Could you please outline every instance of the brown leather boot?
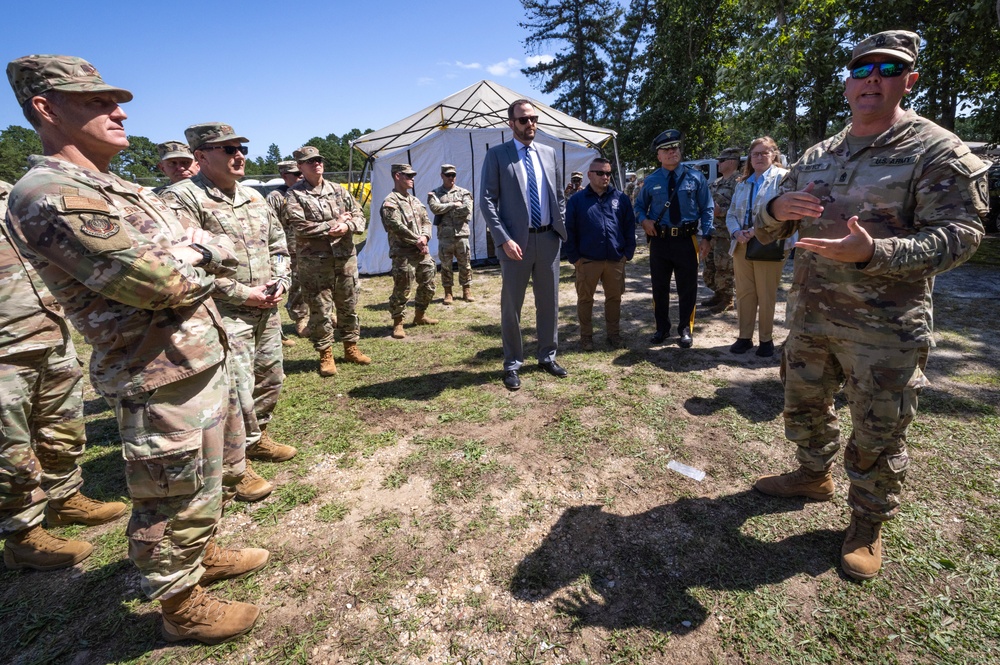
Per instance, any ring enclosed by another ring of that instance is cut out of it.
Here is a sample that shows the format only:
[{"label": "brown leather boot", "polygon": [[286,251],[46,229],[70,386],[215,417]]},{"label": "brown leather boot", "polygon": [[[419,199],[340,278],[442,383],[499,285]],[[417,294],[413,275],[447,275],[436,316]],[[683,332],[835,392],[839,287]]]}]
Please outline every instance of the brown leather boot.
[{"label": "brown leather boot", "polygon": [[207,543],[202,565],[206,569],[199,583],[203,586],[207,586],[215,581],[237,577],[260,569],[266,564],[269,558],[268,550],[256,548],[229,549],[216,546],[214,538]]},{"label": "brown leather boot", "polygon": [[426,316],[426,309],[422,308],[415,309],[415,315],[413,321],[413,325],[434,325],[440,322],[438,320]]},{"label": "brown leather boot", "polygon": [[125,514],[127,507],[123,502],[102,502],[86,497],[82,492],[78,492],[61,501],[50,500],[46,508],[46,519],[49,527],[77,524],[92,526],[103,524],[113,521]]},{"label": "brown leather boot", "polygon": [[273,490],[273,485],[253,471],[249,462],[247,461],[244,475],[236,487],[236,501],[251,502],[260,500],[269,495]]},{"label": "brown leather boot", "polygon": [[269,434],[266,429],[266,424],[261,427],[261,437],[259,441],[246,449],[246,458],[277,463],[286,461],[291,459],[298,453],[295,447],[276,442]]},{"label": "brown leather boot", "polygon": [[208,593],[200,586],[197,585],[170,598],[160,600],[162,615],[162,636],[170,643],[189,639],[212,645],[220,643],[250,631],[259,616],[260,611],[258,607],[252,604],[220,599]]},{"label": "brown leather boot", "polygon": [[403,326],[403,317],[393,317],[393,330],[391,336],[395,339],[404,339],[406,336]]},{"label": "brown leather boot", "polygon": [[287,337],[283,337],[281,343],[283,347],[293,347],[297,344],[294,339]]},{"label": "brown leather boot", "polygon": [[335,375],[337,371],[331,346],[320,351],[320,363],[319,372],[320,376],[326,377]]},{"label": "brown leather boot", "polygon": [[371,358],[360,351],[356,342],[344,342],[344,359],[349,362],[362,365],[367,365],[371,363]]},{"label": "brown leather boot", "polygon": [[881,523],[872,521],[852,515],[851,522],[847,530],[841,553],[841,566],[845,574],[855,579],[864,580],[873,578],[880,570],[882,559]]},{"label": "brown leather boot", "polygon": [[452,305],[454,300],[453,296],[452,287],[448,286],[444,286],[444,294],[443,305]]},{"label": "brown leather boot", "polygon": [[42,571],[53,570],[72,566],[87,558],[93,552],[93,546],[88,542],[70,540],[52,535],[39,525],[7,536],[4,547],[4,564],[8,570],[20,570],[26,568]]},{"label": "brown leather boot", "polygon": [[467,285],[462,287],[463,289],[463,300],[467,302],[474,302],[475,300],[471,292],[471,287]]},{"label": "brown leather boot", "polygon": [[830,501],[834,495],[834,485],[830,471],[813,472],[803,466],[796,470],[785,474],[763,476],[756,481],[753,487],[764,494],[780,497],[803,497],[821,501]]}]

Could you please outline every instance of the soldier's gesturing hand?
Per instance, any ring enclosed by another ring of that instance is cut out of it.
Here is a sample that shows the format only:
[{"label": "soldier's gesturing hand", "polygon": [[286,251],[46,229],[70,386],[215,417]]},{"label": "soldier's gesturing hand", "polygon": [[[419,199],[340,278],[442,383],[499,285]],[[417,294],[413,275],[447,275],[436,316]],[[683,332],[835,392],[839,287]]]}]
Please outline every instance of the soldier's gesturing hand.
[{"label": "soldier's gesturing hand", "polygon": [[874,254],[875,246],[873,239],[864,228],[859,225],[857,216],[853,216],[848,221],[849,234],[839,239],[806,238],[795,243],[796,247],[812,251],[824,257],[844,262],[865,263],[871,260]]},{"label": "soldier's gesturing hand", "polygon": [[815,183],[810,182],[803,190],[788,192],[777,197],[768,204],[768,212],[776,219],[780,221],[794,221],[809,217],[818,217],[823,213],[824,208],[820,199],[811,194]]}]

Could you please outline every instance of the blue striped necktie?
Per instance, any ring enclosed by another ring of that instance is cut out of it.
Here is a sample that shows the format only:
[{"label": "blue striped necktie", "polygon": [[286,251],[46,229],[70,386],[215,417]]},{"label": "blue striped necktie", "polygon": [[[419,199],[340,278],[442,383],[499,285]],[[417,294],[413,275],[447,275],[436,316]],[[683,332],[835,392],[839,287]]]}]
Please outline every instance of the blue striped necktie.
[{"label": "blue striped necktie", "polygon": [[532,228],[537,228],[541,226],[541,209],[537,183],[533,161],[530,154],[530,148],[526,146],[524,149],[524,156],[523,160],[527,178],[528,194],[530,209],[530,224]]}]

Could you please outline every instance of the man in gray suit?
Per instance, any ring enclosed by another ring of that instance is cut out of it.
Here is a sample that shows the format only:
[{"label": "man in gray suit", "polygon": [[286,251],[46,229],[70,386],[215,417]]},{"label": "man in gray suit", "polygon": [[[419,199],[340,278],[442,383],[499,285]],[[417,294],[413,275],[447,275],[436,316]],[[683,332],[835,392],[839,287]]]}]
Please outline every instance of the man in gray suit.
[{"label": "man in gray suit", "polygon": [[538,338],[537,356],[540,367],[553,376],[564,378],[568,373],[555,361],[558,342],[557,322],[559,261],[561,242],[566,239],[565,218],[565,200],[556,175],[556,154],[551,147],[533,143],[539,117],[529,100],[519,99],[508,107],[508,122],[515,139],[492,148],[486,154],[482,170],[479,206],[498,250],[502,279],[501,306],[501,329],[504,358],[504,385],[512,391],[520,388],[519,370],[524,363],[520,324],[520,315],[529,278],[532,282],[535,301]]}]

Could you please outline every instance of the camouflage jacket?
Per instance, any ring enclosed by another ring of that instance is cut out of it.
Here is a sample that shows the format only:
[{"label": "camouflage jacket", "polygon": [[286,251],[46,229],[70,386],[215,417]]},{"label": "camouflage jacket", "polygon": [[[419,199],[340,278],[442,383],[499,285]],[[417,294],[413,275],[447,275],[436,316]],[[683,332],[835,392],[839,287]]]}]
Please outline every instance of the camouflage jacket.
[{"label": "camouflage jacket", "polygon": [[[72,344],[65,324],[63,310],[51,295],[30,263],[24,260],[10,242],[4,227],[0,223],[0,358],[8,358],[19,354]],[[6,215],[8,197],[11,187],[8,183],[0,181],[0,220]]]},{"label": "camouflage jacket", "polygon": [[272,210],[261,195],[255,190],[237,183],[234,195],[231,199],[220,190],[201,172],[192,177],[172,185],[160,196],[166,204],[180,214],[186,213],[202,228],[214,234],[227,236],[233,241],[239,263],[235,276],[218,278],[214,298],[225,305],[240,306],[248,299],[251,287],[263,285],[275,277],[282,280],[286,290],[289,285],[289,263],[285,235]]},{"label": "camouflage jacket", "polygon": [[388,236],[390,257],[403,256],[414,256],[420,254],[416,244],[421,236],[431,237],[432,229],[425,207],[416,197],[408,193],[404,195],[393,191],[385,199],[380,210],[380,215]]},{"label": "camouflage jacket", "polygon": [[151,390],[199,373],[223,361],[227,340],[221,317],[211,297],[217,273],[233,272],[236,264],[231,241],[218,237],[208,244],[213,259],[202,269],[176,259],[169,249],[185,242],[185,223],[149,191],[110,174],[96,172],[52,157],[30,156],[31,168],[12,190],[7,222],[12,242],[30,262],[92,348],[90,367],[92,384],[104,397],[116,398]]},{"label": "camouflage jacket", "polygon": [[952,133],[908,110],[902,119],[858,153],[850,155],[846,138],[851,127],[807,150],[781,182],[780,193],[803,189],[808,184],[813,184],[812,194],[820,199],[825,208],[822,217],[783,222],[774,219],[764,205],[754,225],[761,243],[799,231],[800,238],[838,238],[848,235],[847,220],[855,214],[876,245],[873,258],[866,264],[844,263],[801,250],[796,251],[793,281],[786,318],[792,331],[902,348],[932,346],[932,293],[934,276],[961,264],[975,252],[983,235],[982,218],[987,212],[986,165]]},{"label": "camouflage jacket", "polygon": [[731,174],[717,179],[709,187],[715,206],[713,221],[713,237],[728,238],[726,219],[728,211],[732,201],[736,186],[740,178],[738,169]]},{"label": "camouflage jacket", "polygon": [[437,225],[437,235],[439,239],[456,238],[469,238],[469,221],[473,213],[473,198],[471,192],[463,188],[456,186],[447,191],[443,185],[428,193],[427,203],[432,214],[440,217],[440,221]]},{"label": "camouflage jacket", "polygon": [[265,199],[279,221],[285,234],[286,244],[290,257],[294,257],[296,253],[296,247],[294,229],[288,228],[284,209],[287,198],[287,193],[290,188],[283,184],[268,193]]},{"label": "camouflage jacket", "polygon": [[[353,256],[356,252],[352,235],[364,233],[365,219],[361,206],[342,185],[324,180],[314,188],[303,178],[288,190],[283,222],[286,226],[295,230],[297,256],[329,256],[341,258]],[[349,231],[338,238],[327,235],[334,221],[345,212],[350,212]]]}]

